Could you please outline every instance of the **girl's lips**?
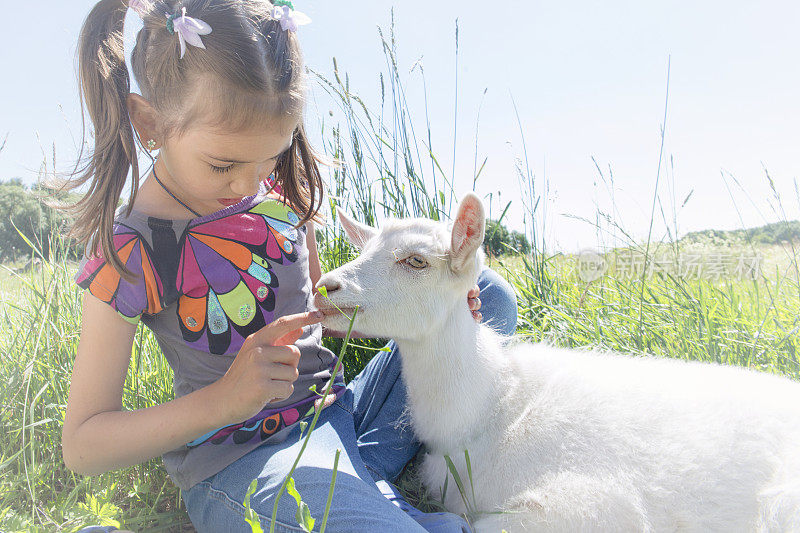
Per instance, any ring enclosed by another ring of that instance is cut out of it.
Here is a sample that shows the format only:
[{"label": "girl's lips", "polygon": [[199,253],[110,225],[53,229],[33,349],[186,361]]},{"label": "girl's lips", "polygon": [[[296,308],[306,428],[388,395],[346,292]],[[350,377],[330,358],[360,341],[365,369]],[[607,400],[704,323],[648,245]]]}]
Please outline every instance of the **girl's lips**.
[{"label": "girl's lips", "polygon": [[243,199],[241,198],[219,198],[218,201],[224,205],[232,205],[237,203],[241,201]]}]

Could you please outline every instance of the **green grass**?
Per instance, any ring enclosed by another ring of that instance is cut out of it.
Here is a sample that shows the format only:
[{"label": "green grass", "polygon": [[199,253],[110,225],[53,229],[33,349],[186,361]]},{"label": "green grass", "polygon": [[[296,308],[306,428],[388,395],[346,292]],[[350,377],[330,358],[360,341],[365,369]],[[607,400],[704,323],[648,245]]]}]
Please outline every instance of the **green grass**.
[{"label": "green grass", "polygon": [[[159,459],[117,472],[91,477],[76,476],[64,467],[60,451],[60,438],[70,373],[80,329],[80,293],[72,281],[75,263],[57,259],[18,277],[1,279],[0,284],[14,286],[15,299],[5,298],[0,309],[0,379],[4,384],[0,398],[3,433],[0,439],[0,514],[2,531],[72,531],[88,523],[118,524],[135,530],[178,531],[190,525],[176,489],[168,479]],[[796,280],[765,278],[749,282],[728,280],[717,282],[658,279],[646,280],[644,300],[639,300],[640,282],[605,277],[589,285],[577,279],[569,258],[559,257],[546,261],[546,286],[539,285],[528,258],[514,256],[493,260],[492,266],[513,282],[520,296],[520,332],[536,340],[544,339],[565,346],[597,345],[630,353],[648,352],[664,356],[748,366],[800,379],[798,328],[800,309]],[[171,400],[172,374],[148,329],[139,327],[124,393],[124,408],[137,409]],[[399,484],[412,502],[429,511],[440,507],[427,497],[410,465]],[[343,361],[350,375],[356,374],[375,352],[349,349]],[[319,519],[323,510],[312,510]],[[641,303],[642,319],[637,318]]]},{"label": "green grass", "polygon": [[[524,154],[516,163],[533,255],[511,255],[492,260],[491,265],[517,288],[520,310],[519,332],[534,341],[543,340],[565,346],[599,346],[632,354],[653,353],[660,356],[741,365],[800,379],[798,331],[800,327],[800,286],[796,253],[785,247],[758,247],[772,262],[759,279],[709,281],[668,277],[626,279],[607,276],[588,284],[576,277],[573,257],[548,254],[540,203],[542,186],[529,168]],[[159,459],[96,477],[77,476],[65,468],[61,456],[60,439],[72,365],[80,331],[80,292],[71,280],[76,263],[66,260],[60,243],[52,259],[19,275],[0,271],[0,423],[0,531],[74,531],[90,523],[114,524],[139,531],[171,531],[192,530],[178,491],[169,480]],[[393,32],[381,41],[387,58],[387,72],[381,75],[382,99],[380,112],[369,112],[337,67],[334,79],[317,78],[339,106],[337,123],[321,125],[327,154],[339,158],[344,164],[331,172],[330,197],[348,208],[358,220],[373,223],[387,215],[447,218],[455,202],[454,177],[443,170],[430,144],[430,128],[413,128],[396,59],[396,40]],[[138,409],[172,400],[172,373],[149,331],[142,327],[137,330],[129,372],[124,387],[123,408]],[[321,260],[326,271],[353,257],[334,220],[319,230]],[[442,510],[424,491],[411,463],[398,482],[411,502],[428,511]],[[349,348],[343,360],[346,378],[350,381],[376,352]],[[329,338],[325,343],[336,352],[343,341]],[[383,341],[359,341],[360,345],[381,346]],[[458,179],[470,184],[480,176],[465,176]],[[324,510],[311,509],[319,522]],[[648,246],[630,243],[640,250]]]}]

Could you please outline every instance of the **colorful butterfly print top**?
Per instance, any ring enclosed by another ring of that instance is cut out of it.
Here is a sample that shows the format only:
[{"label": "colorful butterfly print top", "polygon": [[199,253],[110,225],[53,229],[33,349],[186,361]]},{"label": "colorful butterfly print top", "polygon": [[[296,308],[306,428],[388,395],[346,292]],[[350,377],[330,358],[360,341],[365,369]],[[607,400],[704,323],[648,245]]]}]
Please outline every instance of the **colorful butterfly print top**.
[{"label": "colorful butterfly print top", "polygon": [[[225,374],[246,337],[283,315],[303,312],[313,307],[313,289],[309,275],[305,225],[297,229],[298,215],[283,202],[270,196],[264,183],[257,194],[209,215],[189,220],[170,220],[148,216],[135,210],[126,217],[121,207],[115,221],[113,242],[122,261],[137,279],[128,283],[100,256],[83,258],[75,278],[76,283],[116,310],[125,319],[134,323],[140,319],[152,332],[174,373],[173,386],[177,398],[212,383]],[[318,396],[308,389],[313,385],[322,393],[337,359],[321,342],[321,325],[308,326],[295,344],[300,350],[299,375],[290,398],[267,405],[255,418],[215,430],[163,456],[166,468],[178,486],[185,489],[220,470],[266,440],[280,437],[282,430],[300,420]],[[330,393],[334,399],[344,392],[343,372],[337,375]]]},{"label": "colorful butterfly print top", "polygon": [[178,311],[183,338],[193,347],[216,354],[236,353],[246,337],[274,320],[275,298],[279,283],[272,266],[294,263],[298,258],[296,248],[300,233],[293,227],[299,220],[296,214],[283,204],[276,201],[267,201],[256,205],[246,211],[238,212],[209,221],[189,224],[178,244],[180,252],[177,271]]},{"label": "colorful butterfly print top", "polygon": [[113,243],[123,264],[141,279],[141,283],[132,283],[122,278],[113,266],[107,263],[101,255],[88,259],[78,273],[76,280],[79,286],[89,289],[93,295],[112,306],[125,320],[135,323],[144,311],[153,315],[163,310],[163,284],[151,258],[153,254],[149,243],[135,230],[121,223],[114,225]]},{"label": "colorful butterfly print top", "polygon": [[[290,265],[296,261],[298,240],[306,237],[294,227],[300,219],[288,206],[274,199],[267,199],[242,211],[235,211],[215,217],[203,217],[188,221],[180,236],[162,240],[155,237],[165,229],[159,227],[164,220],[148,217],[153,244],[135,229],[121,222],[115,225],[114,244],[122,261],[142,283],[126,281],[101,255],[90,259],[81,270],[76,280],[79,285],[113,307],[126,320],[134,322],[144,313],[151,315],[159,312],[176,299],[178,320],[183,339],[194,348],[216,354],[237,353],[245,338],[273,321],[279,281],[274,272],[274,265]],[[163,275],[173,282],[166,292],[162,280]],[[153,257],[158,258],[158,269],[153,262]],[[177,246],[172,241],[177,237]]]}]

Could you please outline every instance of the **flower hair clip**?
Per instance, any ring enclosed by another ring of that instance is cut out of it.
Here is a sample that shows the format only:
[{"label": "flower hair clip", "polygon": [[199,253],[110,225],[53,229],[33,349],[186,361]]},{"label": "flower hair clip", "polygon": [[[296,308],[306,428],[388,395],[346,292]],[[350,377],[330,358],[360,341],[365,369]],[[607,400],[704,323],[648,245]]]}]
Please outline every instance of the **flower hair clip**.
[{"label": "flower hair clip", "polygon": [[291,1],[287,0],[273,0],[273,5],[272,18],[280,22],[282,30],[288,30],[296,33],[299,26],[310,23],[311,19],[304,13],[295,10]]},{"label": "flower hair clip", "polygon": [[177,33],[179,38],[181,52],[180,58],[184,57],[187,42],[193,46],[206,49],[199,35],[206,35],[212,32],[212,28],[204,21],[186,15],[186,7],[183,7],[180,13],[177,12],[171,15],[166,12],[167,21],[166,25],[168,31],[172,34]]}]

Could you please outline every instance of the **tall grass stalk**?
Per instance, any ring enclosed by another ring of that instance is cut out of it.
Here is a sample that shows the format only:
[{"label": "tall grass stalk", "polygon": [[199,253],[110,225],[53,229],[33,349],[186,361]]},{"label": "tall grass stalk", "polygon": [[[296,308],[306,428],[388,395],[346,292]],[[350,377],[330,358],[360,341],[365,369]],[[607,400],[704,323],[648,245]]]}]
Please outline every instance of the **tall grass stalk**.
[{"label": "tall grass stalk", "polygon": [[[351,319],[335,365],[330,378],[318,404],[314,411],[314,416],[308,428],[301,447],[275,498],[270,526],[270,533],[274,532],[276,521],[278,504],[283,492],[286,488],[299,461],[303,454],[322,410],[322,405],[328,394],[341,367],[344,354],[351,336],[354,321],[358,311],[357,305]],[[331,492],[333,489],[333,484],[335,481],[335,475],[333,475],[331,485]]]}]

